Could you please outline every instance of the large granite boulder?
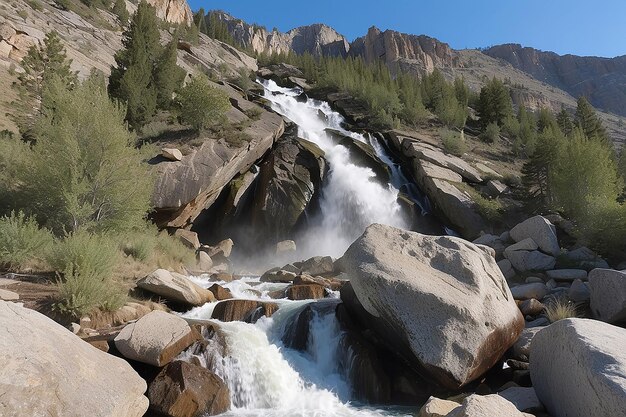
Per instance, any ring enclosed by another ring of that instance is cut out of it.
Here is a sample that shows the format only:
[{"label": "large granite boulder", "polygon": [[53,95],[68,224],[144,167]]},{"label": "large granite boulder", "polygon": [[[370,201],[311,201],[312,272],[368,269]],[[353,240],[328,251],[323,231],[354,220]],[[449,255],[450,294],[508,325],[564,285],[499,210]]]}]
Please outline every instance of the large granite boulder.
[{"label": "large granite boulder", "polygon": [[274,303],[250,300],[234,299],[230,299],[219,302],[215,307],[212,313],[212,319],[216,319],[224,322],[237,321],[243,321],[251,323],[256,322],[261,316],[271,317],[274,312],[278,309],[278,305]]},{"label": "large granite boulder", "polygon": [[566,319],[558,321],[538,332],[531,341],[530,366],[532,382],[538,397],[553,417],[626,416],[626,347],[626,330],[602,322],[585,319]]},{"label": "large granite boulder", "polygon": [[125,358],[161,367],[170,362],[181,352],[197,340],[198,336],[183,318],[163,311],[153,311],[133,323],[126,325],[114,340],[116,347]]},{"label": "large granite boulder", "polygon": [[423,142],[405,140],[402,144],[404,151],[403,153],[408,157],[427,161],[453,171],[460,175],[468,181],[478,183],[482,182],[482,178],[480,172],[473,167],[468,163],[462,159],[453,155],[447,154],[440,149],[430,144]]},{"label": "large granite boulder", "polygon": [[474,394],[466,397],[461,406],[455,409],[446,416],[449,417],[526,417],[524,416],[532,417],[531,415],[520,412],[516,406],[501,396],[497,395],[489,395],[483,396]]},{"label": "large granite boulder", "polygon": [[0,301],[0,326],[2,333],[0,340],[0,355],[2,362],[0,369],[0,415],[15,417],[51,416],[80,417],[88,416],[107,417],[142,417],[148,407],[148,399],[143,395],[146,389],[146,383],[124,360],[107,354],[85,342],[68,330],[47,317],[33,310],[27,309],[17,304]]},{"label": "large granite boulder", "polygon": [[150,401],[150,409],[166,417],[184,417],[211,416],[223,413],[229,410],[231,402],[229,389],[222,379],[206,368],[182,361],[174,361],[169,364],[159,373],[150,386],[147,394]]},{"label": "large granite boulder", "polygon": [[510,232],[510,236],[517,242],[530,238],[535,242],[543,252],[557,257],[560,253],[560,248],[557,237],[556,228],[548,219],[538,215],[528,219],[514,227]]},{"label": "large granite boulder", "polygon": [[556,258],[550,255],[548,255],[538,250],[505,250],[504,255],[511,263],[515,270],[522,272],[531,271],[544,271],[553,269],[556,263]]},{"label": "large granite boulder", "polygon": [[161,269],[158,269],[137,282],[137,286],[142,289],[158,295],[166,299],[166,300],[191,306],[200,306],[208,302],[216,301],[214,295],[209,291],[199,286],[183,275]]},{"label": "large granite boulder", "polygon": [[309,204],[318,194],[321,189],[322,182],[327,170],[327,164],[322,150],[314,143],[289,135],[284,135],[277,143],[275,147],[262,162],[254,191],[254,197],[251,209],[252,224],[255,231],[259,232],[263,238],[268,238],[274,241],[280,241],[289,238],[293,229],[302,218]]},{"label": "large granite boulder", "polygon": [[378,328],[386,332],[385,338],[423,375],[429,376],[431,380],[450,388],[458,388],[477,378],[494,365],[517,339],[524,326],[524,321],[503,276],[492,257],[482,249],[460,238],[427,236],[374,223],[350,246],[342,260],[358,300],[364,308],[379,324]]},{"label": "large granite boulder", "polygon": [[589,285],[591,300],[591,309],[595,316],[601,320],[611,323],[617,323],[626,321],[626,273],[621,271],[606,269],[594,269],[589,274]]}]

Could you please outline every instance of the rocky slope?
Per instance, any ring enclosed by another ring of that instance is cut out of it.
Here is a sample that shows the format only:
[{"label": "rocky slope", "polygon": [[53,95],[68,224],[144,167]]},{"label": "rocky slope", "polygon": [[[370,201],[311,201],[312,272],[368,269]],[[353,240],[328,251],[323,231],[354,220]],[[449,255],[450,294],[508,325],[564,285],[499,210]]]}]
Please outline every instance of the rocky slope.
[{"label": "rocky slope", "polygon": [[315,24],[296,28],[284,33],[274,30],[270,32],[266,28],[255,25],[251,25],[222,12],[214,12],[214,16],[227,25],[231,34],[237,43],[258,53],[287,53],[291,51],[301,54],[307,52],[317,56],[346,56],[350,47],[349,43],[346,38],[328,26],[321,24]]},{"label": "rocky slope", "polygon": [[492,47],[482,52],[486,55],[506,61],[514,67],[527,73],[539,80],[568,92],[575,97],[585,95],[596,108],[624,116],[626,116],[626,91],[624,87],[626,83],[626,56],[608,58],[568,55],[562,56],[552,52],[546,52],[516,44],[506,44]]}]

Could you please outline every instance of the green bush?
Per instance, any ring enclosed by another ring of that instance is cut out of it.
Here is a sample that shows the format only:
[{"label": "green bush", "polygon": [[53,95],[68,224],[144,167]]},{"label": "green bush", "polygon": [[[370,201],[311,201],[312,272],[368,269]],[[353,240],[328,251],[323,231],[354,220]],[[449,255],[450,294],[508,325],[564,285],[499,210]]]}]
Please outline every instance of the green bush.
[{"label": "green bush", "polygon": [[465,141],[463,130],[459,133],[448,129],[443,129],[439,132],[442,139],[443,147],[446,152],[460,157],[467,152],[468,147]]},{"label": "green bush", "polygon": [[153,254],[154,254],[158,244],[158,241],[156,228],[148,227],[146,229],[134,231],[126,233],[120,237],[120,248],[126,255],[131,256],[138,261],[145,262],[149,261]]},{"label": "green bush", "polygon": [[101,281],[109,280],[119,260],[119,254],[118,247],[114,241],[108,236],[94,234],[82,231],[74,233],[56,242],[50,252],[47,260],[53,270],[59,273],[64,273],[70,270],[73,275],[82,276],[89,276]]},{"label": "green bush", "polygon": [[125,0],[116,0],[113,7],[112,12],[118,18],[119,22],[122,27],[126,26],[128,22],[130,16],[126,6]]},{"label": "green bush", "polygon": [[499,139],[500,129],[497,123],[491,123],[486,126],[486,127],[485,131],[480,135],[481,140],[488,143],[493,143],[495,142]]},{"label": "green bush", "polygon": [[159,233],[157,240],[157,250],[159,254],[159,259],[164,261],[168,258],[172,264],[189,264],[195,260],[195,252],[191,250],[183,244],[181,242],[177,237],[171,236],[164,231]]},{"label": "green bush", "polygon": [[40,228],[34,218],[27,217],[21,212],[17,213],[13,212],[8,216],[0,217],[0,265],[7,267],[12,270],[20,270],[34,260],[41,260],[46,258],[48,252],[52,246],[53,241],[53,237],[50,231]]},{"label": "green bush", "polygon": [[179,109],[179,115],[182,123],[192,126],[195,130],[200,131],[209,127],[223,122],[225,113],[230,107],[230,102],[227,94],[221,90],[210,85],[208,79],[203,75],[195,75],[186,86],[182,88],[178,97]]},{"label": "green bush", "polygon": [[57,301],[53,305],[54,309],[62,313],[77,318],[90,313],[97,309],[108,311],[112,311],[122,307],[125,303],[127,298],[127,294],[125,290],[110,280],[103,280],[98,277],[98,273],[86,270],[80,272],[69,267],[63,274],[63,279],[57,283],[58,291]]}]

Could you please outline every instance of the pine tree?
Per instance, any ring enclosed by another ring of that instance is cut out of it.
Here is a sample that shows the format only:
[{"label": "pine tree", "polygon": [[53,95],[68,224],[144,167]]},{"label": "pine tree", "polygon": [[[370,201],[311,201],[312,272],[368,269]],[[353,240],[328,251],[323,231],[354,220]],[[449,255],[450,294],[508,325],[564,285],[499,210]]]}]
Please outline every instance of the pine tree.
[{"label": "pine tree", "polygon": [[509,90],[501,80],[494,78],[490,81],[481,89],[478,107],[478,112],[481,124],[485,127],[491,123],[496,123],[500,126],[504,125],[505,120],[513,114],[512,103]]},{"label": "pine tree", "polygon": [[205,8],[200,8],[194,15],[193,19],[194,23],[198,29],[199,32],[202,33],[206,34],[207,32],[206,17],[206,13],[204,9]]},{"label": "pine tree", "polygon": [[568,135],[572,132],[573,128],[573,124],[570,116],[564,106],[561,106],[561,109],[556,118],[557,123],[562,132],[566,135]]},{"label": "pine tree", "polygon": [[177,91],[182,85],[186,76],[186,72],[176,64],[177,58],[177,49],[178,39],[176,34],[165,47],[155,65],[154,81],[157,92],[157,103],[159,108],[166,109],[170,107],[173,93]]},{"label": "pine tree", "polygon": [[125,0],[116,0],[113,7],[112,12],[117,17],[119,22],[122,27],[125,27],[128,23],[129,17],[129,13],[126,7]]},{"label": "pine tree", "polygon": [[608,143],[609,141],[608,135],[599,118],[596,114],[594,109],[585,97],[581,96],[577,102],[577,107],[575,115],[574,124],[581,129],[587,138],[594,138]]},{"label": "pine tree", "polygon": [[23,72],[18,77],[18,88],[20,96],[19,102],[14,104],[20,109],[16,114],[16,122],[19,127],[23,137],[28,138],[32,127],[33,118],[38,113],[43,90],[53,77],[58,78],[66,87],[71,88],[77,81],[77,74],[70,69],[72,61],[68,59],[60,38],[57,32],[52,31],[46,34],[41,47],[34,45],[30,47],[27,54],[22,61]]}]

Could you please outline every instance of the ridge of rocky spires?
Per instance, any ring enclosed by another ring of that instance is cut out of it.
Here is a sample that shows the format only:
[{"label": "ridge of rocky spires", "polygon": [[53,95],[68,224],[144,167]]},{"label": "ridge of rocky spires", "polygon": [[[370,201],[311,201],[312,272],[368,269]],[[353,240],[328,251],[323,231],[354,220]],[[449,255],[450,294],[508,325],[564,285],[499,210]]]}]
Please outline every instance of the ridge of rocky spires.
[{"label": "ridge of rocky spires", "polygon": [[156,9],[158,17],[170,23],[183,23],[189,26],[193,21],[193,14],[186,0],[147,0],[149,4],[153,5]]},{"label": "ridge of rocky spires", "polygon": [[459,60],[456,52],[447,44],[427,36],[406,34],[391,30],[382,31],[373,25],[368,31],[367,35],[356,39],[351,46],[350,55],[363,57],[366,62],[374,62],[381,59],[394,71],[401,70],[415,72],[423,74],[432,72],[435,68],[448,67],[455,67],[459,65]]},{"label": "ridge of rocky spires", "polygon": [[496,45],[482,52],[488,56],[506,61],[514,67],[527,73],[539,80],[564,90],[576,97],[585,95],[595,107],[621,115],[626,115],[626,92],[617,87],[626,85],[626,55],[613,58],[608,58],[591,56],[561,55],[551,52],[546,52],[516,44]]},{"label": "ridge of rocky spires", "polygon": [[323,55],[338,56],[347,56],[350,46],[348,40],[332,28],[323,24],[314,24],[295,28],[285,33],[276,30],[270,31],[257,25],[252,25],[223,12],[213,12],[218,19],[225,23],[236,42],[259,53],[287,53],[291,51],[301,54],[307,52],[317,56]]}]

